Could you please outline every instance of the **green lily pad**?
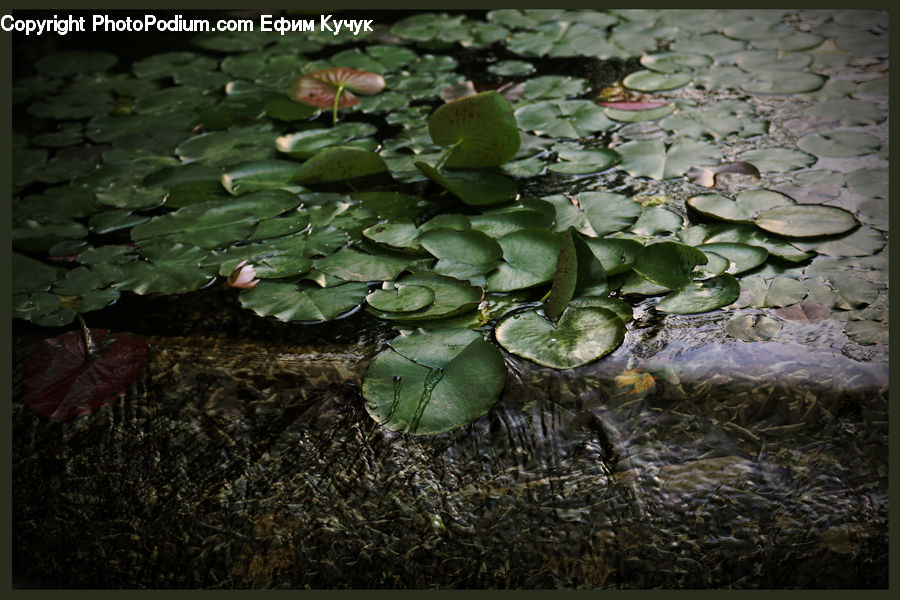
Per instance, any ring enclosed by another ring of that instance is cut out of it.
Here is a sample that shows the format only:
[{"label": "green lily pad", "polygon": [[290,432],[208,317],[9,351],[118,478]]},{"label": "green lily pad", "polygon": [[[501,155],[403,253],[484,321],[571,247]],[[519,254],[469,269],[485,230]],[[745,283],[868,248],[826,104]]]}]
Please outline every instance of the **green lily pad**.
[{"label": "green lily pad", "polygon": [[551,321],[556,322],[572,298],[574,294],[578,278],[578,258],[573,237],[573,230],[569,229],[563,236],[550,293],[545,303],[545,314]]},{"label": "green lily pad", "polygon": [[477,230],[459,231],[451,229],[433,229],[422,234],[419,238],[422,246],[437,258],[454,262],[475,265],[484,265],[495,262],[502,257],[503,251],[499,243],[489,236]]},{"label": "green lily pad", "polygon": [[550,164],[548,168],[550,171],[562,174],[584,174],[597,173],[605,170],[617,162],[619,155],[614,151],[607,149],[582,149],[574,144],[563,142],[553,147],[560,162]]},{"label": "green lily pad", "polygon": [[298,163],[292,161],[272,160],[263,160],[237,164],[227,169],[221,176],[222,186],[233,195],[239,195],[262,190],[281,189],[299,192],[305,190],[300,186],[290,184],[292,178],[298,167]]},{"label": "green lily pad", "polygon": [[760,212],[754,219],[755,224],[766,231],[790,237],[814,237],[840,234],[854,228],[858,223],[851,213],[837,207],[814,205],[794,205],[777,207]]},{"label": "green lily pad", "polygon": [[655,179],[668,179],[683,176],[694,165],[718,165],[723,155],[718,147],[708,142],[692,140],[679,140],[667,148],[662,140],[648,140],[646,141],[631,141],[614,148],[621,156],[621,167],[631,175],[637,177],[649,177]]},{"label": "green lily pad", "polygon": [[731,304],[738,299],[740,292],[740,285],[732,275],[724,274],[713,278],[700,281],[693,281],[667,295],[656,304],[655,309],[659,311],[675,314],[693,314],[711,311]]},{"label": "green lily pad", "polygon": [[734,134],[743,138],[766,134],[769,122],[760,118],[749,103],[741,101],[719,101],[698,107],[684,108],[674,115],[669,116],[660,121],[660,126],[669,131],[674,131],[680,135],[698,138],[711,137],[719,140]]},{"label": "green lily pad", "polygon": [[621,231],[632,225],[642,212],[642,206],[630,198],[620,194],[609,192],[582,192],[577,197],[578,202],[595,234],[602,237],[610,233]]},{"label": "green lily pad", "polygon": [[434,302],[435,296],[434,291],[429,287],[414,285],[399,285],[389,282],[385,282],[384,287],[369,294],[366,298],[367,303],[376,310],[390,312],[409,312],[418,311],[426,308]]},{"label": "green lily pad", "polygon": [[874,136],[866,133],[850,130],[838,130],[828,133],[805,136],[797,140],[798,147],[811,154],[822,157],[835,157],[842,158],[860,156],[871,154],[881,146],[880,140]]},{"label": "green lily pad", "polygon": [[371,124],[358,122],[349,122],[340,124],[329,129],[310,129],[289,134],[279,137],[275,141],[277,150],[297,158],[305,159],[328,147],[337,146],[348,146],[374,150],[378,143],[369,137],[378,129]]},{"label": "green lily pad", "polygon": [[807,297],[808,291],[805,285],[801,282],[791,278],[782,276],[775,277],[768,282],[761,277],[752,276],[742,279],[739,285],[741,290],[738,304],[742,306],[751,306],[755,308],[772,307],[783,307],[799,303]]},{"label": "green lily pad", "polygon": [[214,271],[210,268],[202,268],[198,266],[200,262],[206,255],[207,251],[195,245],[191,246],[178,242],[174,243],[164,240],[160,242],[153,240],[141,244],[141,254],[148,260],[144,261],[130,261],[121,265],[114,287],[119,290],[131,291],[138,294],[180,294],[200,289],[214,277]]},{"label": "green lily pad", "polygon": [[106,52],[88,50],[84,51],[64,51],[48,54],[38,59],[34,65],[38,72],[53,77],[66,77],[82,73],[101,72],[109,70],[118,62],[118,58],[113,54]]},{"label": "green lily pad", "polygon": [[627,230],[638,235],[651,237],[662,234],[678,232],[684,226],[684,221],[681,216],[662,206],[652,206],[648,208],[644,208],[638,220]]},{"label": "green lily pad", "polygon": [[644,122],[657,120],[672,114],[676,109],[675,103],[666,103],[661,106],[638,110],[617,108],[612,102],[605,105],[605,112],[608,117],[616,121],[627,122]]},{"label": "green lily pad", "polygon": [[660,53],[642,56],[640,60],[641,64],[646,68],[661,73],[675,73],[681,71],[705,69],[713,63],[713,59],[709,56],[705,54],[701,54],[685,52],[664,52]]},{"label": "green lily pad", "polygon": [[493,90],[446,103],[437,109],[428,119],[429,134],[436,145],[449,147],[444,163],[447,167],[474,168],[500,165],[512,159],[519,149],[520,141],[516,120],[507,100]]},{"label": "green lily pad", "polygon": [[394,312],[370,310],[377,317],[393,320],[409,320],[407,321],[441,319],[464,313],[474,309],[482,299],[484,295],[483,289],[452,277],[445,276],[435,273],[420,272],[407,275],[396,281],[396,285],[413,285],[426,287],[432,290],[434,294],[434,302],[423,310],[406,312]]},{"label": "green lily pad", "polygon": [[801,262],[808,259],[811,255],[785,241],[770,235],[754,226],[742,224],[736,224],[712,227],[703,243],[738,243],[765,248],[772,255],[793,262]]},{"label": "green lily pad", "polygon": [[206,133],[193,137],[179,145],[175,150],[184,164],[195,163],[218,166],[225,166],[240,162],[255,160],[271,159],[276,157],[274,145],[275,133],[268,131],[262,131],[253,127],[240,130],[218,131]]},{"label": "green lily pad", "polygon": [[294,181],[302,183],[323,183],[341,181],[363,177],[388,171],[387,165],[379,155],[371,151],[359,148],[337,146],[327,148],[318,153],[301,165],[294,174]]},{"label": "green lily pad", "polygon": [[478,170],[439,170],[423,162],[415,162],[416,168],[430,179],[454,195],[465,203],[474,206],[482,206],[498,204],[512,200],[516,194],[516,187],[513,181],[499,174],[488,171]]},{"label": "green lily pad", "polygon": [[515,60],[504,60],[488,66],[487,71],[494,75],[503,77],[516,76],[525,76],[533,73],[535,69],[533,65],[527,61]]},{"label": "green lily pad", "polygon": [[[416,435],[434,435],[453,430],[484,415],[496,401],[505,384],[506,368],[501,354],[498,349],[475,334],[475,338],[463,347],[447,343],[439,337],[433,337],[415,347],[406,348],[407,357],[393,349],[387,350],[375,358],[366,372],[362,389],[367,411],[379,424],[392,431],[402,431]],[[427,360],[436,357],[441,360]]]},{"label": "green lily pad", "polygon": [[827,80],[825,76],[803,71],[770,70],[766,71],[753,71],[749,77],[740,84],[741,89],[751,94],[770,95],[786,95],[812,92],[821,88]]},{"label": "green lily pad", "polygon": [[545,75],[529,79],[525,84],[525,98],[532,102],[539,100],[554,99],[564,99],[580,95],[588,89],[588,83],[586,79],[559,75]]},{"label": "green lily pad", "polygon": [[661,242],[646,246],[636,255],[633,270],[652,283],[671,289],[677,289],[688,284],[692,281],[692,272],[697,265],[706,265],[709,259],[704,252],[691,246],[674,242]]},{"label": "green lily pad", "polygon": [[646,70],[642,70],[632,73],[624,78],[622,82],[624,86],[630,89],[646,92],[663,91],[671,90],[683,87],[692,81],[692,74],[684,72],[675,72],[663,73],[655,71]]},{"label": "green lily pad", "polygon": [[489,275],[487,281],[488,290],[496,292],[523,289],[549,282],[553,279],[556,269],[557,259],[563,238],[558,234],[542,229],[520,229],[504,235],[497,240],[503,250],[503,261],[494,272]]},{"label": "green lily pad", "polygon": [[509,351],[544,366],[560,369],[574,368],[593,362],[615,350],[624,340],[625,326],[617,314],[609,309],[597,307],[579,308],[569,306],[555,324],[536,311],[512,314],[498,323],[495,332],[498,343]]},{"label": "green lily pad", "polygon": [[372,241],[394,250],[421,250],[422,245],[418,241],[419,230],[409,218],[401,218],[393,221],[376,224],[362,231],[363,236]]},{"label": "green lily pad", "polygon": [[725,326],[726,332],[730,335],[746,342],[762,341],[770,339],[780,331],[782,327],[777,321],[764,315],[756,315],[746,314],[737,316],[729,320]]},{"label": "green lily pad", "polygon": [[758,168],[760,172],[771,172],[780,173],[792,171],[808,167],[816,162],[816,158],[800,150],[789,148],[762,148],[743,152],[737,156],[737,160],[751,163]]},{"label": "green lily pad", "polygon": [[393,280],[410,265],[411,259],[384,254],[380,255],[368,254],[347,246],[334,254],[315,261],[315,268],[323,272],[346,281],[355,281],[360,282]]},{"label": "green lily pad", "polygon": [[312,287],[290,283],[262,281],[254,287],[240,292],[239,299],[242,305],[261,316],[272,316],[281,321],[328,321],[348,312],[363,303],[368,290],[365,283],[351,282],[327,288]]},{"label": "green lily pad", "polygon": [[791,199],[782,194],[766,190],[753,190],[737,194],[734,200],[729,199],[718,194],[707,194],[691,197],[686,201],[689,206],[702,214],[726,221],[741,222],[752,222],[755,215],[759,212],[780,206],[793,204]]},{"label": "green lily pad", "polygon": [[764,263],[768,257],[768,251],[762,247],[736,243],[710,243],[697,246],[697,249],[707,252],[711,252],[724,257],[730,262],[726,270],[730,274],[734,275],[751,270]]},{"label": "green lily pad", "polygon": [[607,275],[611,276],[631,270],[636,256],[644,246],[638,242],[627,239],[607,238],[603,239],[589,238],[584,241],[601,263]]},{"label": "green lily pad", "polygon": [[834,257],[871,256],[883,248],[887,242],[883,234],[871,227],[861,226],[847,234],[833,237],[793,240],[793,245],[802,250]]},{"label": "green lily pad", "polygon": [[603,108],[588,100],[549,100],[535,103],[521,107],[515,111],[515,117],[518,124],[523,130],[533,132],[539,135],[557,138],[577,139],[599,131],[606,131],[614,126],[615,122],[608,118]]}]

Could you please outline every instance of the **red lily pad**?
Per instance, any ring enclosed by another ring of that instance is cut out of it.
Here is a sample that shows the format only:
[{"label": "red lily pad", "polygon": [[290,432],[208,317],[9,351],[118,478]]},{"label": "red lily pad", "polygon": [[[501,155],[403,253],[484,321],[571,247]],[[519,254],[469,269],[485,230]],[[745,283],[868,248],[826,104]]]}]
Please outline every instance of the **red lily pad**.
[{"label": "red lily pad", "polygon": [[93,328],[90,332],[95,352],[88,354],[81,331],[72,331],[43,341],[27,360],[23,380],[23,394],[25,402],[38,416],[58,420],[66,420],[78,416],[89,415],[120,398],[138,378],[147,364],[148,344],[143,338],[125,333],[108,336],[109,330]]},{"label": "red lily pad", "polygon": [[377,94],[385,88],[385,79],[377,73],[343,67],[335,67],[309,73],[298,79],[294,84],[291,90],[291,95],[294,100],[322,108],[332,108],[340,90],[340,96],[338,102],[338,108],[344,108],[356,105],[361,101],[352,92],[367,95]]}]

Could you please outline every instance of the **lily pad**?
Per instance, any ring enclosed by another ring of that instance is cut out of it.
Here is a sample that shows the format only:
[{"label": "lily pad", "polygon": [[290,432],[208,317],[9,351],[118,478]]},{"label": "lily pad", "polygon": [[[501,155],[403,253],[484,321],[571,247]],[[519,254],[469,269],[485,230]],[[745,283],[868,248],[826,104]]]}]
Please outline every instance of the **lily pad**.
[{"label": "lily pad", "polygon": [[434,294],[434,302],[423,310],[404,312],[393,312],[374,310],[370,311],[377,317],[393,320],[405,320],[409,321],[441,319],[473,310],[483,298],[484,294],[483,289],[452,277],[426,272],[417,272],[405,276],[396,281],[396,285],[413,285],[426,287],[432,290]]},{"label": "lily pad", "polygon": [[474,265],[482,265],[493,263],[502,257],[503,251],[499,243],[489,236],[477,230],[459,231],[448,229],[433,229],[422,234],[419,239],[423,247],[439,259]]},{"label": "lily pad", "polygon": [[738,160],[752,163],[762,172],[768,172],[783,173],[808,167],[816,162],[816,158],[800,150],[789,148],[762,148],[743,152],[737,156]]},{"label": "lily pad", "polygon": [[603,108],[588,100],[552,100],[538,102],[520,108],[515,111],[515,118],[521,128],[526,131],[531,131],[539,135],[557,138],[577,139],[599,131],[604,131],[613,127],[616,123],[608,118]]},{"label": "lily pad", "polygon": [[729,320],[725,326],[726,332],[730,335],[746,342],[762,341],[770,339],[780,331],[782,327],[777,321],[764,315],[753,315],[747,314],[737,316]]},{"label": "lily pad", "polygon": [[316,269],[333,276],[348,281],[364,282],[394,280],[410,263],[411,259],[387,255],[371,255],[349,247],[342,249],[330,256],[315,261]]},{"label": "lily pad", "polygon": [[559,234],[541,229],[521,229],[507,234],[496,240],[503,249],[503,261],[494,272],[489,275],[487,281],[488,290],[496,292],[507,291],[527,288],[550,282],[555,274],[558,255],[561,247],[562,238]]},{"label": "lily pad", "polygon": [[624,78],[622,82],[624,86],[630,89],[646,92],[663,91],[671,90],[683,87],[692,81],[692,74],[684,72],[673,72],[663,73],[655,71],[646,70],[642,70],[632,73]]},{"label": "lily pad", "polygon": [[301,165],[294,174],[293,180],[302,183],[322,183],[342,181],[363,177],[388,171],[387,165],[379,155],[371,151],[359,148],[339,146],[327,148],[318,153]]},{"label": "lily pad", "polygon": [[822,157],[836,157],[841,158],[861,156],[873,153],[881,146],[880,140],[874,136],[866,133],[852,130],[838,130],[828,133],[805,136],[797,140],[798,147],[811,154]]},{"label": "lily pad", "polygon": [[435,298],[434,291],[429,287],[413,285],[397,285],[386,281],[384,287],[369,294],[366,298],[367,303],[373,308],[380,311],[395,312],[411,312],[425,309],[433,303]]},{"label": "lily pad", "polygon": [[707,252],[712,252],[726,258],[730,262],[726,270],[730,274],[734,275],[751,270],[764,263],[768,257],[768,251],[762,247],[736,243],[710,243],[697,246],[697,249]]},{"label": "lily pad", "polygon": [[368,289],[365,283],[351,282],[327,288],[323,288],[279,282],[262,281],[251,289],[242,290],[239,296],[240,304],[261,316],[272,316],[281,321],[309,321],[314,322],[331,320],[359,306],[365,299]]},{"label": "lily pad", "polygon": [[841,234],[854,228],[858,223],[851,213],[837,207],[814,205],[794,205],[777,207],[760,212],[754,219],[755,224],[766,231],[790,237],[812,237]]},{"label": "lily pad", "polygon": [[560,369],[569,369],[593,362],[615,350],[624,341],[625,325],[616,313],[608,309],[599,307],[576,308],[569,306],[555,324],[536,311],[512,314],[498,323],[495,332],[498,343],[509,351],[544,366]]},{"label": "lily pad", "polygon": [[771,70],[767,71],[755,71],[740,85],[741,89],[748,93],[764,95],[786,95],[812,92],[821,88],[828,79],[824,76],[804,71]]},{"label": "lily pad", "polygon": [[796,304],[776,309],[775,314],[783,319],[808,324],[818,322],[829,317],[830,313],[829,307],[821,303],[807,300]]},{"label": "lily pad", "polygon": [[656,304],[655,309],[662,312],[677,314],[693,314],[711,311],[731,304],[738,299],[740,292],[740,285],[732,275],[724,274],[713,278],[700,281],[693,281],[667,295]]},{"label": "lily pad", "polygon": [[502,175],[488,171],[478,170],[439,170],[423,162],[416,162],[415,166],[430,179],[454,195],[465,203],[474,206],[484,206],[498,204],[512,200],[516,194],[516,187],[513,181]]},{"label": "lily pad", "polygon": [[221,175],[222,186],[230,193],[237,196],[243,194],[257,191],[275,189],[282,189],[299,192],[305,190],[300,186],[290,184],[291,180],[298,167],[298,163],[291,161],[269,160],[242,163],[232,166]]},{"label": "lily pad", "polygon": [[615,149],[621,156],[621,167],[631,175],[637,177],[649,177],[655,179],[667,179],[683,176],[693,165],[713,165],[718,164],[722,156],[721,150],[712,143],[693,140],[678,140],[667,148],[662,140],[628,141]]},{"label": "lily pad", "polygon": [[358,104],[359,100],[352,92],[368,95],[378,94],[385,86],[385,81],[383,77],[376,73],[343,67],[335,67],[308,73],[297,80],[291,89],[290,94],[294,100],[322,108],[346,108]]},{"label": "lily pad", "polygon": [[362,389],[367,411],[379,424],[392,431],[402,431],[416,435],[434,435],[453,430],[484,415],[496,401],[505,384],[506,368],[498,348],[476,335],[466,346],[450,345],[439,337],[404,350],[411,359],[393,349],[387,350],[374,359],[366,373]]},{"label": "lily pad", "polygon": [[91,340],[89,349],[81,331],[69,332],[43,341],[27,360],[23,377],[23,395],[25,403],[39,416],[56,420],[64,420],[92,414],[121,397],[141,375],[147,363],[148,345],[144,339],[132,334],[123,333],[110,335],[107,329],[88,330]]},{"label": "lily pad", "polygon": [[562,174],[584,174],[597,173],[607,169],[618,161],[619,157],[617,152],[607,149],[582,149],[563,142],[553,147],[560,162],[550,164],[548,168],[550,171]]},{"label": "lily pad", "polygon": [[626,272],[631,270],[636,256],[644,246],[634,240],[611,238],[600,239],[594,238],[587,238],[585,242],[600,262],[608,276]]},{"label": "lily pad", "polygon": [[363,236],[372,241],[394,250],[408,250],[412,251],[421,250],[421,245],[418,240],[419,231],[412,221],[406,218],[402,218],[394,221],[379,223],[362,231]]},{"label": "lily pad", "polygon": [[520,141],[516,120],[507,100],[493,90],[449,102],[438,108],[428,119],[429,132],[434,143],[440,146],[449,147],[443,162],[447,167],[476,168],[500,165],[512,159],[519,149]]},{"label": "lily pad", "polygon": [[661,242],[644,247],[636,256],[633,268],[635,272],[655,284],[671,289],[677,289],[688,284],[692,281],[692,272],[696,266],[707,264],[708,258],[702,251],[690,246],[673,242]]},{"label": "lily pad", "polygon": [[762,211],[781,206],[793,204],[791,199],[779,193],[766,190],[752,190],[737,194],[734,200],[729,199],[718,194],[706,194],[692,197],[687,200],[687,205],[702,214],[726,221],[741,222],[752,222],[755,215]]},{"label": "lily pad", "polygon": [[713,62],[712,58],[705,54],[701,54],[685,52],[661,52],[663,53],[652,54],[641,57],[640,62],[645,68],[662,73],[675,73],[681,71],[703,69],[710,66]]}]

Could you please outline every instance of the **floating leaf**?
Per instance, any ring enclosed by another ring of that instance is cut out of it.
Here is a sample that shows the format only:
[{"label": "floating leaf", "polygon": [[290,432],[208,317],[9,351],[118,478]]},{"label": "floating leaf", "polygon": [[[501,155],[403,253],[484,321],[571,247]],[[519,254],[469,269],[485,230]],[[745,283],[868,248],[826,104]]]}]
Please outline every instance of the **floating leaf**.
[{"label": "floating leaf", "polygon": [[439,337],[433,337],[415,347],[404,348],[410,359],[391,348],[373,359],[366,373],[362,389],[367,411],[377,422],[389,430],[402,431],[416,435],[435,435],[455,429],[485,414],[496,401],[505,383],[506,367],[498,348],[476,335],[466,346],[448,345]]},{"label": "floating leaf", "polygon": [[560,369],[569,369],[593,362],[616,349],[624,341],[625,326],[617,314],[609,309],[597,307],[579,308],[569,306],[562,314],[557,323],[553,323],[536,311],[515,314],[505,318],[497,324],[495,331],[497,342],[511,352],[545,366]]},{"label": "floating leaf", "polygon": [[363,230],[362,234],[368,239],[382,245],[394,250],[421,250],[421,245],[418,241],[419,230],[410,219],[400,219],[390,222],[380,223]]},{"label": "floating leaf", "polygon": [[577,139],[599,131],[604,131],[613,127],[616,123],[608,118],[603,108],[587,100],[557,100],[537,102],[520,108],[515,111],[515,117],[520,127],[524,130],[534,132],[539,135],[561,138]]},{"label": "floating leaf", "polygon": [[805,301],[796,304],[776,309],[774,313],[782,319],[809,324],[817,322],[825,319],[831,314],[829,308],[824,304],[812,301]]},{"label": "floating leaf", "polygon": [[851,213],[837,207],[814,205],[793,205],[773,208],[760,212],[754,219],[755,224],[766,231],[790,237],[813,237],[840,234],[854,228],[858,224]]},{"label": "floating leaf", "polygon": [[415,166],[430,179],[457,197],[465,203],[474,206],[482,206],[498,204],[512,200],[516,194],[516,187],[514,182],[506,177],[489,171],[477,170],[439,170],[423,162],[416,162]]},{"label": "floating leaf", "polygon": [[493,90],[450,102],[438,108],[428,119],[429,134],[436,145],[448,147],[443,163],[448,167],[473,168],[501,165],[514,157],[520,146],[520,140],[516,120],[507,100]]},{"label": "floating leaf", "polygon": [[417,285],[397,285],[386,281],[383,288],[370,293],[366,298],[367,303],[376,310],[390,312],[411,312],[425,309],[433,303],[435,298],[434,292],[431,288]]},{"label": "floating leaf", "polygon": [[89,330],[92,349],[88,351],[83,332],[75,331],[44,340],[28,358],[23,379],[23,395],[25,403],[40,417],[61,420],[92,414],[104,406],[112,403],[127,391],[140,376],[147,364],[148,344],[144,339],[128,333],[108,335],[109,331],[104,329]]},{"label": "floating leaf", "polygon": [[237,164],[226,170],[221,176],[221,184],[230,194],[239,195],[256,191],[276,189],[291,189],[298,192],[303,191],[302,187],[294,185],[293,189],[290,182],[299,165],[293,161],[265,160]]},{"label": "floating leaf", "polygon": [[686,201],[687,205],[702,214],[726,221],[741,222],[752,222],[755,215],[762,211],[781,206],[793,204],[791,199],[781,194],[766,190],[754,190],[737,194],[734,200],[729,199],[717,194],[705,194],[691,197]]},{"label": "floating leaf", "polygon": [[659,301],[655,307],[658,311],[676,314],[693,314],[711,311],[731,304],[738,299],[740,292],[740,285],[732,275],[724,274],[713,278],[700,281],[693,281],[672,292]]},{"label": "floating leaf", "polygon": [[730,262],[726,272],[735,275],[750,270],[764,263],[768,257],[768,251],[762,247],[736,243],[710,243],[697,246],[697,249],[707,252],[712,252],[724,257]]},{"label": "floating leaf", "polygon": [[764,95],[786,95],[812,92],[822,88],[827,78],[818,74],[801,71],[791,71],[771,70],[769,71],[755,71],[740,85],[741,89],[748,93]]},{"label": "floating leaf", "polygon": [[778,333],[781,329],[781,325],[775,320],[763,315],[739,315],[729,320],[725,326],[726,332],[730,335],[746,342],[761,341],[768,340]]},{"label": "floating leaf", "polygon": [[281,321],[325,321],[333,319],[360,305],[365,299],[368,289],[365,283],[351,282],[327,288],[322,288],[279,282],[261,281],[254,288],[240,291],[239,299],[242,305],[261,316],[272,316]]},{"label": "floating leaf", "polygon": [[503,261],[494,272],[488,276],[487,285],[490,291],[509,291],[531,287],[549,282],[553,279],[562,240],[560,235],[543,229],[521,229],[504,235],[497,240],[503,250]]},{"label": "floating leaf", "polygon": [[670,102],[604,102],[598,104],[605,107],[605,114],[612,120],[626,122],[640,122],[657,120],[672,114],[676,109],[675,104]]},{"label": "floating leaf", "polygon": [[621,167],[634,177],[650,177],[654,179],[666,179],[683,176],[693,165],[718,164],[722,156],[721,151],[713,144],[707,142],[690,140],[678,140],[667,149],[662,140],[629,141],[614,149],[621,155]]},{"label": "floating leaf", "polygon": [[882,145],[879,139],[872,135],[858,131],[848,130],[839,130],[824,134],[815,134],[803,137],[797,140],[798,147],[811,154],[822,157],[836,157],[840,158],[861,156],[873,153]]},{"label": "floating leaf", "polygon": [[436,257],[443,260],[474,265],[482,265],[491,264],[500,259],[503,253],[501,246],[493,239],[480,231],[475,230],[461,231],[450,229],[433,229],[422,234],[419,238],[423,247]]},{"label": "floating leaf", "polygon": [[274,141],[279,152],[285,153],[297,158],[306,159],[328,147],[337,146],[348,146],[374,150],[378,143],[368,137],[377,131],[376,127],[368,123],[350,122],[340,124],[328,129],[309,129],[279,137]]},{"label": "floating leaf", "polygon": [[704,69],[708,67],[713,63],[713,59],[709,56],[705,54],[701,54],[685,52],[663,52],[661,53],[653,54],[642,56],[640,60],[641,64],[648,69],[662,73],[675,73],[679,71]]},{"label": "floating leaf", "polygon": [[553,149],[556,153],[560,162],[550,164],[548,169],[553,172],[564,174],[585,174],[596,173],[606,170],[618,160],[619,156],[617,152],[607,149],[582,149],[563,142],[554,146]]},{"label": "floating leaf", "polygon": [[695,266],[707,264],[708,258],[702,251],[690,246],[673,242],[661,242],[644,247],[636,256],[633,267],[634,271],[653,283],[671,289],[677,289],[688,284],[692,281],[692,273]]},{"label": "floating leaf", "polygon": [[601,236],[624,230],[633,224],[642,212],[642,206],[629,197],[620,194],[608,192],[582,192],[576,197],[581,208],[584,212],[587,220],[596,235]]},{"label": "floating leaf", "polygon": [[118,59],[115,55],[105,52],[85,50],[55,52],[44,56],[36,61],[34,67],[41,73],[53,77],[66,77],[82,73],[86,73],[107,71],[117,63]]},{"label": "floating leaf", "polygon": [[737,160],[749,162],[756,166],[760,172],[772,172],[781,173],[796,170],[810,166],[816,162],[816,158],[800,150],[789,148],[762,148],[743,152],[737,156]]},{"label": "floating leaf", "polygon": [[406,312],[391,312],[374,310],[370,312],[381,318],[396,320],[427,320],[444,318],[457,315],[474,309],[484,296],[483,289],[453,278],[433,273],[421,272],[407,275],[395,282],[399,285],[413,285],[426,287],[433,290],[435,302],[423,310]]},{"label": "floating leaf", "polygon": [[635,257],[643,247],[639,242],[633,240],[612,238],[601,239],[589,238],[584,240],[593,253],[601,263],[607,275],[614,275],[631,270]]},{"label": "floating leaf", "polygon": [[742,224],[716,226],[711,228],[704,243],[717,243],[721,242],[734,243],[740,243],[765,248],[770,254],[792,262],[801,262],[808,259],[811,255],[779,238],[773,237],[753,226]]},{"label": "floating leaf", "polygon": [[692,75],[689,73],[681,72],[663,73],[647,70],[642,70],[629,74],[622,82],[625,87],[636,90],[647,92],[672,90],[683,87],[692,81]]},{"label": "floating leaf", "polygon": [[294,181],[305,183],[322,183],[343,181],[385,172],[389,169],[383,159],[376,153],[360,148],[337,146],[327,148],[318,153],[301,165],[294,174]]},{"label": "floating leaf", "polygon": [[388,255],[375,255],[362,252],[353,248],[347,247],[327,257],[315,261],[316,269],[333,276],[348,281],[356,281],[360,282],[394,280],[410,263],[411,259]]}]

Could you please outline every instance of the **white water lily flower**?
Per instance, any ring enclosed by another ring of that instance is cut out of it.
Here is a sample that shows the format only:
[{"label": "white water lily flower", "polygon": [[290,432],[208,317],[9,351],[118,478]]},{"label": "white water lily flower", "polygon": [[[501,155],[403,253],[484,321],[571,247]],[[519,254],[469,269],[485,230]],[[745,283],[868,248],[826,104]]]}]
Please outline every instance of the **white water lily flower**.
[{"label": "white water lily flower", "polygon": [[261,280],[255,279],[256,271],[253,265],[249,265],[246,259],[236,266],[228,278],[228,286],[240,288],[253,288]]}]

